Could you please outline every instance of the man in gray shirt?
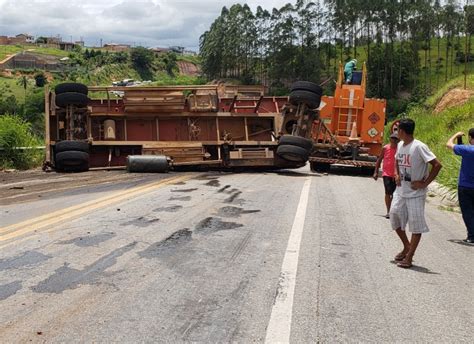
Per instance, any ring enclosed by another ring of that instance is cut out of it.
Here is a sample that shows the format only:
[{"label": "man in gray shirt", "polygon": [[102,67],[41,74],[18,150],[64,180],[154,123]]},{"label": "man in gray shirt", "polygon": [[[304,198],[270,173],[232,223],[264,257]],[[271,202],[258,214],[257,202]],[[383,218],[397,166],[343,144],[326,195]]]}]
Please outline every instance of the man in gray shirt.
[{"label": "man in gray shirt", "polygon": [[[390,212],[390,216],[392,228],[396,231],[403,244],[404,248],[395,258],[399,267],[408,268],[412,267],[412,260],[421,238],[422,233],[428,233],[429,229],[426,223],[424,213],[427,190],[428,185],[436,178],[442,166],[436,157],[424,143],[414,138],[415,122],[410,119],[401,119],[398,129],[398,134],[401,141],[398,146],[396,156],[395,178],[397,185]],[[407,224],[412,235],[410,242],[405,231]],[[431,170],[428,168],[431,164]]]}]

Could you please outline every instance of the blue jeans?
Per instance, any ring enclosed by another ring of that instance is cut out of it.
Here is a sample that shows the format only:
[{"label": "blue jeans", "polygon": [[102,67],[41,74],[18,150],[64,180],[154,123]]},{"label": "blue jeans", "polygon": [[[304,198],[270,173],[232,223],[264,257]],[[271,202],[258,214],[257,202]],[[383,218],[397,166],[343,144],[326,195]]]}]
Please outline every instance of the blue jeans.
[{"label": "blue jeans", "polygon": [[460,185],[458,188],[458,197],[463,219],[465,224],[467,228],[468,237],[467,238],[474,241],[474,189],[462,187]]}]

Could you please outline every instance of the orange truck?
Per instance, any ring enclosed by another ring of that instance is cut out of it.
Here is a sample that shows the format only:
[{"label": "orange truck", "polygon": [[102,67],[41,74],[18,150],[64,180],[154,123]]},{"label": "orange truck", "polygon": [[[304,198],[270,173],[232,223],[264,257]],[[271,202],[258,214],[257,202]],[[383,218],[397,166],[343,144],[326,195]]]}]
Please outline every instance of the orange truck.
[{"label": "orange truck", "polygon": [[319,118],[313,121],[312,127],[313,151],[309,159],[312,171],[324,172],[329,170],[330,166],[335,164],[368,168],[375,168],[375,163],[382,150],[386,113],[386,100],[380,99],[366,98],[367,73],[365,63],[361,72],[354,72],[352,84],[344,84],[344,76],[342,64],[340,63],[337,83],[334,96],[322,96],[319,111]]}]

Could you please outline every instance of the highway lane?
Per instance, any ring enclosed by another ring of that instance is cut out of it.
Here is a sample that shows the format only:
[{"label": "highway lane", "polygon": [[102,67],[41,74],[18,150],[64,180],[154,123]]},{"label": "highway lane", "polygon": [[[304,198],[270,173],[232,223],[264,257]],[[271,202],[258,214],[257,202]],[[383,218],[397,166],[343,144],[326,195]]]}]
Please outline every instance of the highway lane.
[{"label": "highway lane", "polygon": [[[459,214],[441,211],[433,201],[427,206],[427,216],[432,232],[422,239],[413,270],[402,270],[390,261],[400,248],[384,216],[383,185],[368,178],[345,175],[318,175],[303,169],[278,173],[197,173],[166,175],[142,175],[140,179],[121,177],[115,188],[93,185],[84,187],[80,193],[50,193],[51,211],[67,210],[48,218],[47,202],[23,198],[0,207],[0,228],[10,227],[10,238],[0,243],[0,331],[1,342],[113,342],[261,342],[279,339],[294,342],[469,342],[474,328],[473,279],[474,248],[457,244],[455,240],[463,237],[464,231]],[[46,218],[36,222],[38,208]],[[27,223],[15,228],[14,223]],[[6,206],[10,215],[4,217]]]}]

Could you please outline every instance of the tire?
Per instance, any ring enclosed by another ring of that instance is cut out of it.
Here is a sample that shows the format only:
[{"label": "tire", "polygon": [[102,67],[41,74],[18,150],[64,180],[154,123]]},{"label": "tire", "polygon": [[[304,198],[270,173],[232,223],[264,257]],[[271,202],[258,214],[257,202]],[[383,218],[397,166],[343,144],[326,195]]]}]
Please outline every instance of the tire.
[{"label": "tire", "polygon": [[89,143],[82,141],[74,141],[64,140],[66,141],[61,141],[56,143],[55,146],[55,154],[67,151],[77,151],[82,152],[89,153]]},{"label": "tire", "polygon": [[309,156],[309,151],[303,148],[297,146],[287,145],[280,145],[277,149],[277,155],[278,155],[284,159],[289,161],[296,162],[305,162],[308,160]]},{"label": "tire", "polygon": [[280,137],[279,142],[280,145],[290,145],[300,147],[308,151],[311,151],[313,147],[313,141],[299,136],[285,135]]},{"label": "tire", "polygon": [[290,93],[290,95],[289,100],[291,104],[296,105],[301,104],[301,103],[305,104],[312,109],[317,109],[320,105],[321,100],[321,96],[312,92],[303,90],[297,90]]},{"label": "tire", "polygon": [[88,88],[86,85],[78,83],[63,83],[61,84],[60,84],[55,87],[55,91],[56,95],[62,94],[65,93],[80,93],[86,95],[88,94]]},{"label": "tire", "polygon": [[328,173],[330,170],[330,164],[326,163],[324,163],[310,162],[310,168],[312,172],[323,173]]},{"label": "tire", "polygon": [[294,83],[291,87],[291,92],[296,91],[308,91],[316,94],[322,97],[323,91],[322,87],[314,83],[306,81],[299,81]]},{"label": "tire", "polygon": [[56,105],[59,107],[63,108],[68,106],[69,105],[73,105],[77,107],[81,107],[82,108],[87,106],[89,100],[87,96],[85,94],[73,92],[65,92],[67,93],[63,93],[56,96]]},{"label": "tire", "polygon": [[76,151],[65,151],[55,154],[55,160],[56,166],[62,169],[70,167],[84,168],[84,165],[89,166],[89,154],[84,152]]}]

